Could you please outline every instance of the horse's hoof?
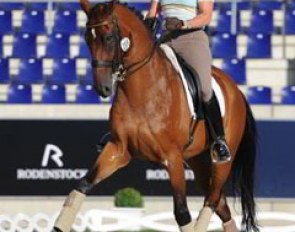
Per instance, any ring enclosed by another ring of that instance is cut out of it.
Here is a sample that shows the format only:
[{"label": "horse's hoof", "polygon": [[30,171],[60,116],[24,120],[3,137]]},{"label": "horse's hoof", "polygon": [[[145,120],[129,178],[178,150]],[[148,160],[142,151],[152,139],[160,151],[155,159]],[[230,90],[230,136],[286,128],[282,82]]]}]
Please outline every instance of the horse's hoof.
[{"label": "horse's hoof", "polygon": [[63,232],[58,228],[54,227],[52,231],[50,232]]}]

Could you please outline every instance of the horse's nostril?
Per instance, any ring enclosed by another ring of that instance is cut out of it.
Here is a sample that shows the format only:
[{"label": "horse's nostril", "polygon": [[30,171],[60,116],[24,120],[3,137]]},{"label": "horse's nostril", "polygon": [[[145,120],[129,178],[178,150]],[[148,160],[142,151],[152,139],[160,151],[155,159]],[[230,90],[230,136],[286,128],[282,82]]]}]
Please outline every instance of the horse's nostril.
[{"label": "horse's nostril", "polygon": [[111,88],[107,87],[104,88],[105,93],[109,93],[111,90]]}]

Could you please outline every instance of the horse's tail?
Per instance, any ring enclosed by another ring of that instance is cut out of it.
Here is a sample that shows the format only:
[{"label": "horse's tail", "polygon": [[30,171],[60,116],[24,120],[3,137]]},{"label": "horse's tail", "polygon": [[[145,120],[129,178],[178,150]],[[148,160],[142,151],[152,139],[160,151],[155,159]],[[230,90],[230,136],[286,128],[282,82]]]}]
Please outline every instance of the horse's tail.
[{"label": "horse's tail", "polygon": [[244,101],[246,105],[246,121],[245,130],[234,162],[233,175],[233,182],[234,192],[235,196],[239,195],[241,199],[242,213],[242,226],[245,231],[252,231],[258,232],[259,230],[257,225],[256,214],[256,210],[254,198],[254,171],[255,167],[256,147],[257,141],[256,126],[251,109],[245,98],[244,97]]}]

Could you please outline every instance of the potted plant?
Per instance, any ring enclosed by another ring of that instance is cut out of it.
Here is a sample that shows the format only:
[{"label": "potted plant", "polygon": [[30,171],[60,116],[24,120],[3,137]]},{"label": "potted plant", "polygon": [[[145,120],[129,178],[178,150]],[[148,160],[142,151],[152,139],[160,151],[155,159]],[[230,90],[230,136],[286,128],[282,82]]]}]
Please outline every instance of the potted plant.
[{"label": "potted plant", "polygon": [[[125,187],[127,188],[120,189],[115,193],[114,198],[114,203],[115,207],[114,210],[128,216],[128,220],[133,221],[138,221],[142,216],[144,212],[144,207],[143,198],[140,192],[134,188],[130,187]],[[140,225],[136,225],[128,228],[129,231],[138,231],[142,228],[141,227]],[[118,223],[122,223],[126,222],[126,217],[123,218],[125,219],[119,219]]]}]

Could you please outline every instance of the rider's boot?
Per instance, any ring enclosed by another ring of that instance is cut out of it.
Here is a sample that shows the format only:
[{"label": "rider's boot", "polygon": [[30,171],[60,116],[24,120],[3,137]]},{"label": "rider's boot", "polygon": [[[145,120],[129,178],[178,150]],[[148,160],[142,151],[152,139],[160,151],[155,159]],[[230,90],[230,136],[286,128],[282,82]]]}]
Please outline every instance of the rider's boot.
[{"label": "rider's boot", "polygon": [[221,114],[218,102],[216,97],[214,93],[213,92],[211,99],[207,102],[204,103],[205,116],[207,123],[209,127],[209,131],[211,136],[214,140],[211,146],[211,154],[212,162],[215,163],[220,163],[227,162],[231,160],[231,156],[229,148],[225,140],[225,136],[224,131]]}]

